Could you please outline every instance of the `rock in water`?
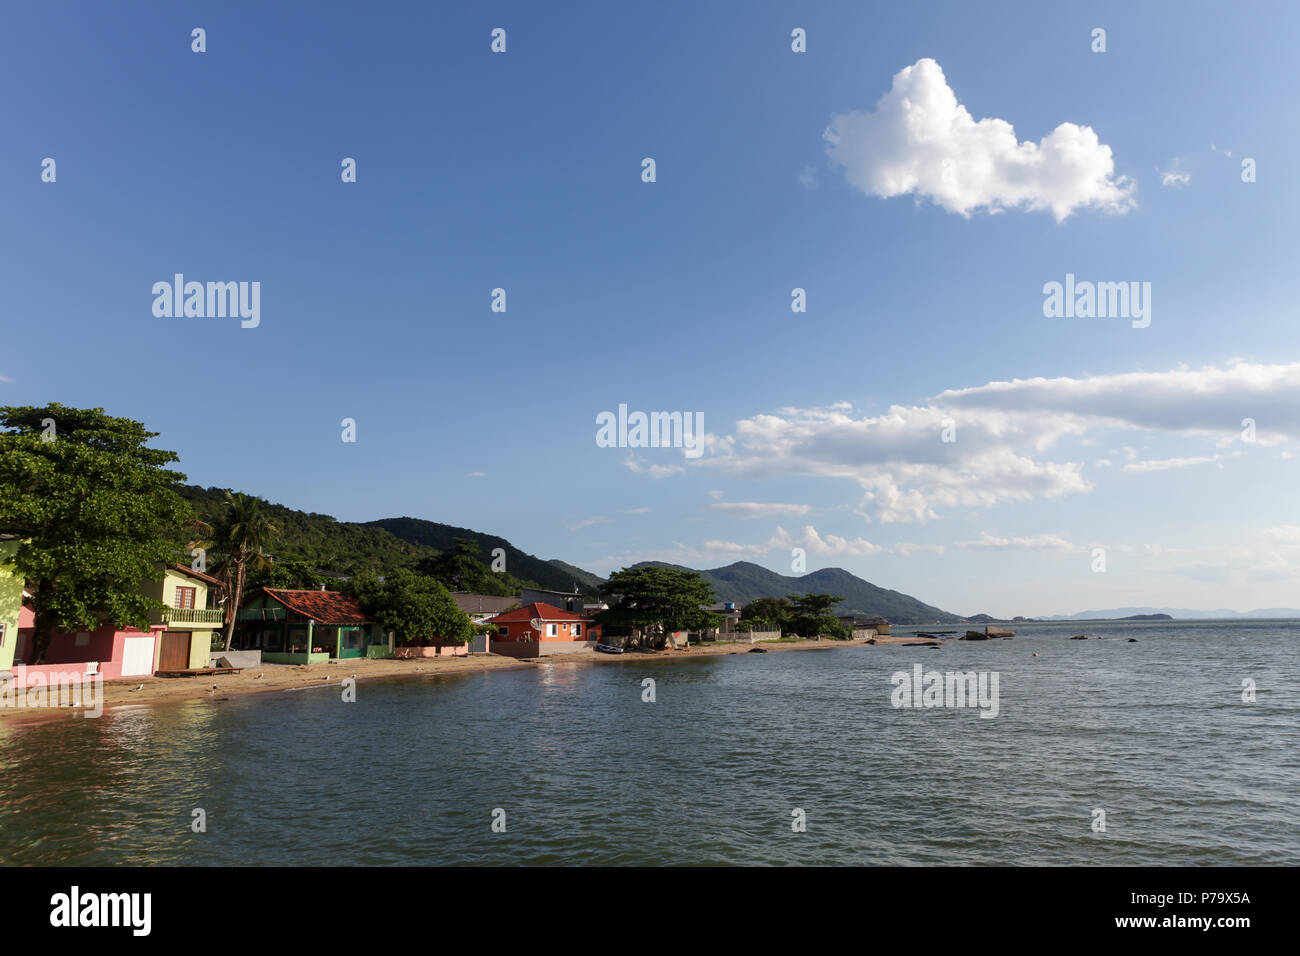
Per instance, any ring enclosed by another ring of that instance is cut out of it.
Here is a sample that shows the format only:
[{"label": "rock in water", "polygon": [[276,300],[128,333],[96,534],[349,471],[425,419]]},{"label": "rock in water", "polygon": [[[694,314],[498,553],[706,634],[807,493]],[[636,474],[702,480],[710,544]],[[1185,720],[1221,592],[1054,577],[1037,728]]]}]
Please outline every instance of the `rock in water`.
[{"label": "rock in water", "polygon": [[980,641],[989,639],[988,635],[978,631],[968,630],[965,635],[961,640],[973,641],[980,640]]},{"label": "rock in water", "polygon": [[1008,629],[992,626],[986,626],[986,635],[991,638],[1010,638],[1014,636],[1014,632]]}]

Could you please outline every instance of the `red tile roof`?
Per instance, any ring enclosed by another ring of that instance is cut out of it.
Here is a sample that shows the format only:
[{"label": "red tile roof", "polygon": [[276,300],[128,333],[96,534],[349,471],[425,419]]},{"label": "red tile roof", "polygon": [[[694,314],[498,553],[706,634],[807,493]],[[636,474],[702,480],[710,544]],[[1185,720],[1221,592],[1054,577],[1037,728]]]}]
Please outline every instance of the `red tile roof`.
[{"label": "red tile roof", "polygon": [[552,605],[540,602],[535,602],[519,609],[503,613],[489,619],[484,623],[499,624],[529,622],[535,617],[546,621],[571,621],[586,622],[590,619],[581,614],[570,613]]},{"label": "red tile roof", "polygon": [[216,578],[205,573],[199,572],[186,565],[176,563],[171,566],[172,570],[176,571],[218,587],[222,586],[222,582]]},{"label": "red tile roof", "polygon": [[364,624],[370,622],[357,603],[352,597],[337,592],[313,590],[280,589],[267,587],[263,590],[290,610],[309,618],[319,624],[332,625]]}]

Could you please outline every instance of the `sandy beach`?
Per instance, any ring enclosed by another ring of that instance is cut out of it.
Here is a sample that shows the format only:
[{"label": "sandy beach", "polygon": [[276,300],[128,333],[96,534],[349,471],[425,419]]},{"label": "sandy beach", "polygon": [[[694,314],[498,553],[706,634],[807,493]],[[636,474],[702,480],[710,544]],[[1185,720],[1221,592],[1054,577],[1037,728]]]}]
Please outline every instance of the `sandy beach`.
[{"label": "sandy beach", "polygon": [[[421,659],[343,660],[311,665],[262,665],[233,674],[172,678],[154,677],[105,682],[103,686],[103,707],[137,706],[200,700],[216,700],[241,695],[339,685],[342,680],[353,677],[359,682],[367,679],[440,675],[495,670],[582,664],[614,664],[645,663],[710,656],[748,653],[756,647],[775,653],[790,651],[822,651],[868,645],[867,641],[804,640],[755,644],[711,643],[678,650],[632,652],[616,655],[585,651],[523,660],[492,654]],[[0,707],[0,720],[40,719],[58,715],[73,718],[80,710],[69,707]],[[877,637],[876,644],[917,642],[914,635]]]}]

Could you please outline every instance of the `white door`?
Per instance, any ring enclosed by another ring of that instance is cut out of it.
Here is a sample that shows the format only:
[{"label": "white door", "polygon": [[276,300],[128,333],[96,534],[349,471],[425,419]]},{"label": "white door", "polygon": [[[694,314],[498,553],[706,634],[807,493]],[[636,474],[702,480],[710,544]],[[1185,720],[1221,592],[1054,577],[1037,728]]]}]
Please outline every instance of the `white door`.
[{"label": "white door", "polygon": [[154,637],[125,637],[124,642],[124,649],[122,669],[122,676],[148,676],[153,674],[154,648]]}]

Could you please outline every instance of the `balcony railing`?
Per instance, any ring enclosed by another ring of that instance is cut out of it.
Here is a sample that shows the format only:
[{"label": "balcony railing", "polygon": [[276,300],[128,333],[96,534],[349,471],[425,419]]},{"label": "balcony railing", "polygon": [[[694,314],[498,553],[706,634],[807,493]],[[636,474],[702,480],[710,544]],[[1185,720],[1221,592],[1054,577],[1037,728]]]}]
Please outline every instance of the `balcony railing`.
[{"label": "balcony railing", "polygon": [[156,612],[157,622],[163,624],[220,625],[224,623],[225,617],[223,609],[189,609],[165,608],[160,611]]}]

